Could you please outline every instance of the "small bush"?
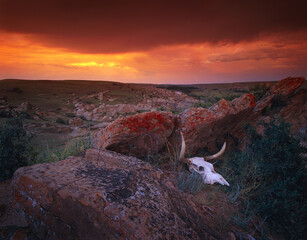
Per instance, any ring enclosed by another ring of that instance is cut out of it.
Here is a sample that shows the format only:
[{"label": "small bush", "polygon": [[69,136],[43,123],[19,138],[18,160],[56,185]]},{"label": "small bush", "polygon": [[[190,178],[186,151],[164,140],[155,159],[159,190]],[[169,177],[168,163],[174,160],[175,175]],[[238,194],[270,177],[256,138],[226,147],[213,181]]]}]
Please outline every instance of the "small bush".
[{"label": "small bush", "polygon": [[68,117],[73,118],[71,117],[75,117],[77,116],[73,113],[66,113],[65,115]]},{"label": "small bush", "polygon": [[226,169],[225,175],[227,174],[232,186],[238,187],[240,194],[239,198],[249,205],[249,211],[251,215],[259,215],[268,222],[271,228],[275,231],[287,237],[287,239],[303,239],[303,233],[307,231],[305,222],[307,210],[307,204],[305,196],[305,180],[307,179],[306,168],[306,163],[301,155],[304,151],[297,140],[290,133],[290,125],[283,120],[274,118],[270,123],[262,123],[264,129],[263,134],[257,133],[254,127],[248,126],[245,129],[247,137],[247,143],[243,152],[238,152],[232,155],[228,160],[224,169]]},{"label": "small bush", "polygon": [[199,108],[208,108],[213,105],[209,103],[209,104],[203,101],[200,101],[194,105],[194,107]]},{"label": "small bush", "polygon": [[24,93],[23,92],[19,87],[15,87],[7,91],[10,92],[14,92],[20,94]]},{"label": "small bush", "polygon": [[230,94],[225,94],[223,97],[224,99],[228,101],[232,101],[234,99],[238,97],[238,95]]},{"label": "small bush", "polygon": [[266,93],[270,88],[270,87],[263,83],[260,83],[258,84],[254,87],[250,89],[250,93],[251,93],[255,96],[255,100],[257,101],[261,99]]},{"label": "small bush", "polygon": [[11,111],[1,110],[0,111],[0,117],[5,118],[11,118],[12,116],[12,115]]},{"label": "small bush", "polygon": [[161,106],[157,108],[157,111],[166,111],[166,108],[163,106]]},{"label": "small bush", "polygon": [[3,181],[12,177],[16,169],[25,166],[32,164],[34,162],[36,155],[30,142],[31,136],[27,133],[23,127],[23,123],[21,118],[16,118],[6,121],[2,127],[0,134],[0,181]]},{"label": "small bush", "polygon": [[61,118],[57,118],[56,121],[56,123],[62,124],[66,124],[65,120],[64,120]]}]

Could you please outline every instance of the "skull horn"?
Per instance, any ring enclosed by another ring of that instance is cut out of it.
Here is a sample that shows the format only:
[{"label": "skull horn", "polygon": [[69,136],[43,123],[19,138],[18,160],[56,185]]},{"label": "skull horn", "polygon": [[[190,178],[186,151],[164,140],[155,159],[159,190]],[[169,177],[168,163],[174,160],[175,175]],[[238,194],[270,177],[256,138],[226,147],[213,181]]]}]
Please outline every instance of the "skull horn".
[{"label": "skull horn", "polygon": [[182,143],[181,141],[181,148],[180,155],[179,159],[182,160],[184,160],[184,158],[186,146],[184,138],[182,132],[180,131]]},{"label": "skull horn", "polygon": [[205,156],[204,159],[207,160],[212,160],[219,157],[225,152],[226,147],[226,143],[225,141],[220,151],[217,153],[213,155],[209,156]]}]

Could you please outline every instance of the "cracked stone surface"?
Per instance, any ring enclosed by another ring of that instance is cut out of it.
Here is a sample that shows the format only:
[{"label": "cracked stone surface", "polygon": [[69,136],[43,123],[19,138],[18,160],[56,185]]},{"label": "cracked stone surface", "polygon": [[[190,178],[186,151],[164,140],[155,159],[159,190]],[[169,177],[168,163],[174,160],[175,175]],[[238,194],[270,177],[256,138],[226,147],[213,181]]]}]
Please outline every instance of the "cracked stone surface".
[{"label": "cracked stone surface", "polygon": [[20,214],[24,215],[31,228],[40,239],[221,239],[221,237],[208,226],[200,216],[193,205],[168,179],[159,169],[153,169],[149,164],[138,159],[106,150],[89,149],[84,157],[71,157],[60,162],[39,164],[33,166],[20,168],[15,172],[13,180],[13,203]]}]

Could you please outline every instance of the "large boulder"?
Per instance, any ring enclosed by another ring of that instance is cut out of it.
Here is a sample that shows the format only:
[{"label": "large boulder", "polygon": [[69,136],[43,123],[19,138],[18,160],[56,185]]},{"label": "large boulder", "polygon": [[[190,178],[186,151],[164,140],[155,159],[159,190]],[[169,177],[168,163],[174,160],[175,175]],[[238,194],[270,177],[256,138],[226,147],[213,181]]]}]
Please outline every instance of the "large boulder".
[{"label": "large boulder", "polygon": [[41,239],[80,239],[84,240],[101,239],[222,239],[222,237],[211,229],[204,221],[196,206],[178,190],[160,170],[152,168],[150,164],[137,159],[106,150],[91,149],[86,152],[85,157],[71,157],[60,162],[39,164],[33,166],[20,168],[15,172],[12,183],[13,187],[13,203],[15,207],[26,219],[34,233]]},{"label": "large boulder", "polygon": [[164,146],[168,138],[171,134],[174,128],[175,118],[172,113],[166,112],[148,112],[131,116],[119,118],[105,128],[94,135],[93,142],[94,147],[100,149],[106,149],[113,150],[117,152],[138,157],[143,157],[149,153],[156,153]]}]

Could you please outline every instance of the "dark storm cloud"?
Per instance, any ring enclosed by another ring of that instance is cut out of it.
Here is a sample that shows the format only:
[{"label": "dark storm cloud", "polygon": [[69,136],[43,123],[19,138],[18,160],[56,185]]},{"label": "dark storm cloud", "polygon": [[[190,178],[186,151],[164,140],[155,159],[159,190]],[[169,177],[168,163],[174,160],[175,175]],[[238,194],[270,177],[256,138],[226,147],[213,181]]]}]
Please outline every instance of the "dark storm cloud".
[{"label": "dark storm cloud", "polygon": [[214,43],[223,41],[228,42],[239,42],[245,40],[249,41],[265,34],[283,33],[284,34],[306,29],[307,25],[306,18],[307,0],[277,1],[268,0],[246,1],[217,0],[211,1],[176,1],[144,0],[140,1],[130,0],[91,1],[63,0],[50,1],[46,0],[0,0],[0,29],[5,31],[30,34],[36,39],[47,45],[68,48],[79,52],[100,53],[107,53],[137,51],[141,51],[161,45],[188,43],[198,43],[207,42]]}]

